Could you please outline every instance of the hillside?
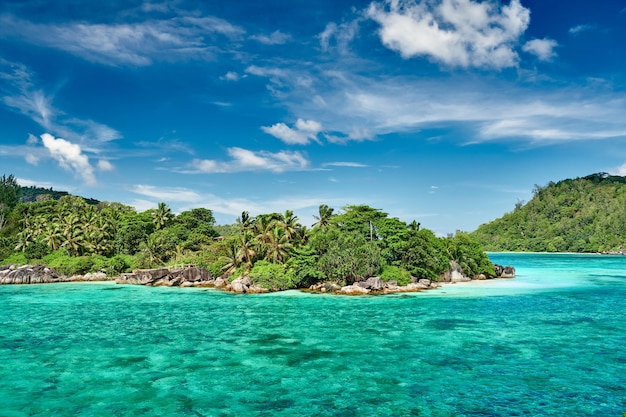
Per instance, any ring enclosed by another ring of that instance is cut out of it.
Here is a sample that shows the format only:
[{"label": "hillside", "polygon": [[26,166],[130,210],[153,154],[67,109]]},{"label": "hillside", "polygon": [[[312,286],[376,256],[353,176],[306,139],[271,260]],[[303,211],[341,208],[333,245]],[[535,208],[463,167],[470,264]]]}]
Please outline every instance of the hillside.
[{"label": "hillside", "polygon": [[481,225],[471,235],[482,244],[485,250],[490,251],[606,252],[620,250],[626,243],[626,177],[612,176],[605,173],[599,173],[580,178],[563,180],[557,183],[550,183],[544,187],[535,186],[534,197],[526,205],[518,204],[513,211],[489,223]]},{"label": "hillside", "polygon": [[[58,200],[64,196],[71,195],[65,191],[58,191],[51,188],[48,189],[40,187],[32,186],[21,186],[18,191],[18,195],[21,202],[29,202],[42,201],[47,199],[51,199]],[[94,199],[82,197],[89,205],[96,205],[100,202]]]}]

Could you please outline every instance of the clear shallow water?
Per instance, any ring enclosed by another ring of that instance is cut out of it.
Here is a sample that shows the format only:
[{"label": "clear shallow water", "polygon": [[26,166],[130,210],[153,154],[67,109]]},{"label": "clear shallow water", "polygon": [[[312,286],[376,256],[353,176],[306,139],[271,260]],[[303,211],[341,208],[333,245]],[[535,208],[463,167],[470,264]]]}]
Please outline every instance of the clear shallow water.
[{"label": "clear shallow water", "polygon": [[451,285],[440,290],[405,296],[365,297],[318,296],[295,292],[253,296],[237,296],[199,289],[155,288],[109,284],[58,284],[0,287],[0,416],[542,416],[621,416],[626,410],[626,257],[560,255],[490,254],[494,262],[516,265],[518,278],[469,286]]}]

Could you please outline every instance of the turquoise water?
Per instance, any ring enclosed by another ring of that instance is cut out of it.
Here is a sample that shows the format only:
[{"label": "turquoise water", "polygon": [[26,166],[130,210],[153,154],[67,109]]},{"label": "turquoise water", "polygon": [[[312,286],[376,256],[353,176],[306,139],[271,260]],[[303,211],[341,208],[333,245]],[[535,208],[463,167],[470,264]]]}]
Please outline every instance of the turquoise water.
[{"label": "turquoise water", "polygon": [[248,296],[226,294],[206,289],[155,288],[110,284],[53,284],[0,287],[0,416],[477,416],[622,416],[626,409],[626,257],[510,254],[489,254],[495,262],[516,265],[518,278],[470,285],[449,285],[439,290],[400,296],[368,297],[317,296],[298,292]]}]

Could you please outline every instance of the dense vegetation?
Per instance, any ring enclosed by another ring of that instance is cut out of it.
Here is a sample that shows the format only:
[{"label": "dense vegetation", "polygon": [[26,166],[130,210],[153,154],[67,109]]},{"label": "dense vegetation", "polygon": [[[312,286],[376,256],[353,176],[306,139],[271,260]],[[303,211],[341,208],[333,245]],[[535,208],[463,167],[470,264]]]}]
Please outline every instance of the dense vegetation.
[{"label": "dense vegetation", "polygon": [[495,251],[606,252],[621,250],[626,242],[626,177],[612,176],[605,173],[598,173],[581,178],[564,180],[557,183],[549,183],[546,187],[535,186],[534,197],[526,204],[518,203],[513,211],[494,221],[480,226],[472,235],[487,250]]},{"label": "dense vegetation", "polygon": [[160,203],[157,208],[138,213],[130,207],[117,203],[100,202],[91,205],[79,196],[63,195],[57,200],[41,197],[31,202],[20,201],[20,188],[12,176],[2,176],[0,185],[0,264],[42,262],[66,274],[72,274],[100,271],[115,274],[133,269],[179,264],[192,264],[206,268],[215,276],[235,277],[247,274],[258,284],[273,290],[306,287],[321,280],[348,284],[378,275],[385,280],[397,280],[401,285],[410,282],[410,276],[436,279],[450,266],[450,260],[456,260],[467,275],[494,275],[494,268],[481,248],[468,234],[460,233],[453,237],[439,238],[415,222],[408,225],[380,210],[361,205],[344,207],[337,215],[333,208],[321,204],[312,229],[306,229],[292,211],[251,216],[244,211],[234,225],[216,226],[211,209],[197,208],[175,215],[166,204]]}]

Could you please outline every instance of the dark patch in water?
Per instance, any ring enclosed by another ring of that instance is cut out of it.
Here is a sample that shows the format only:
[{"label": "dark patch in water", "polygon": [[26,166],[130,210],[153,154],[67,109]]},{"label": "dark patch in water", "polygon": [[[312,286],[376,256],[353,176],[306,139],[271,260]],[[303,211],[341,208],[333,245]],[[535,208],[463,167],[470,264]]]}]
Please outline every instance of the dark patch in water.
[{"label": "dark patch in water", "polygon": [[431,327],[438,330],[454,330],[460,327],[465,327],[480,324],[480,322],[472,320],[460,319],[437,319],[435,320],[431,320],[427,322],[427,326]]},{"label": "dark patch in water", "polygon": [[591,318],[587,317],[577,317],[579,318],[561,319],[552,319],[542,320],[541,323],[550,325],[561,326],[568,326],[585,323],[592,323],[595,321]]},{"label": "dark patch in water", "polygon": [[123,287],[119,287],[115,286],[117,287],[105,287],[100,290],[106,291],[117,290],[121,290],[125,288]]}]

